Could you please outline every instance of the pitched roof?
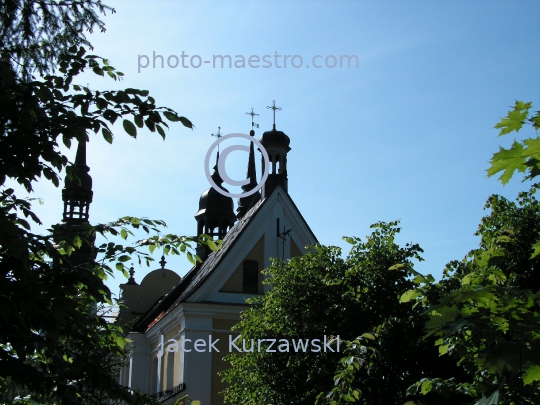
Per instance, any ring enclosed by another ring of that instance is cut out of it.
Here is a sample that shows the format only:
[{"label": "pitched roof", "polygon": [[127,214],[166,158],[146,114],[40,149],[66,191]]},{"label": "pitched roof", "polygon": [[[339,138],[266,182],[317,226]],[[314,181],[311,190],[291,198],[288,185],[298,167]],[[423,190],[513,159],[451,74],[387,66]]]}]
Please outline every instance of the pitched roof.
[{"label": "pitched roof", "polygon": [[193,267],[171,291],[161,299],[142,316],[133,327],[131,331],[138,332],[143,332],[150,328],[181,302],[186,300],[192,293],[196,291],[213,272],[222,260],[232,248],[240,236],[256,214],[268,199],[257,202],[227,233],[223,240],[223,244],[222,249],[211,253],[201,265]]},{"label": "pitched roof", "polygon": [[[211,275],[216,269],[232,248],[253,219],[266,203],[269,200],[275,195],[277,190],[282,188],[278,186],[274,191],[271,196],[263,200],[260,200],[228,231],[223,240],[222,249],[211,253],[201,265],[193,267],[171,291],[159,300],[136,322],[132,329],[135,332],[145,332],[167,315],[172,309],[182,302],[187,300]],[[288,198],[304,224],[311,234],[314,240],[318,243],[317,239],[292,199],[287,192],[283,192]]]}]

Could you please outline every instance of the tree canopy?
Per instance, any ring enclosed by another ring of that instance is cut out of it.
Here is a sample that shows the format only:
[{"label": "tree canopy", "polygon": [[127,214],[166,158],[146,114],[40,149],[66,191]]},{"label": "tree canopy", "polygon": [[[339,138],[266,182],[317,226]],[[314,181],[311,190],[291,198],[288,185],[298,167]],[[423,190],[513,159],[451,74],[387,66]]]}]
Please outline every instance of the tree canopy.
[{"label": "tree canopy", "polygon": [[[228,355],[232,367],[221,375],[231,386],[224,391],[225,399],[233,403],[258,404],[344,404],[348,403],[413,405],[432,404],[516,405],[540,403],[540,282],[539,263],[540,205],[534,196],[539,184],[533,184],[529,191],[520,193],[516,203],[496,194],[488,198],[485,208],[491,210],[481,221],[476,234],[481,242],[462,259],[448,263],[439,282],[414,270],[413,258],[420,260],[421,248],[414,243],[399,247],[395,241],[399,229],[396,223],[377,223],[367,239],[345,238],[353,246],[345,260],[337,247],[312,246],[306,255],[284,262],[276,261],[265,272],[272,287],[265,296],[255,298],[237,326],[243,339],[320,339],[324,336],[341,337],[341,352],[323,351],[245,352]],[[535,179],[540,167],[539,137],[514,142],[509,150],[503,148],[492,157],[489,177],[502,171],[501,181],[505,184],[516,171],[526,172],[526,180]],[[518,131],[528,122],[537,131],[540,115],[531,113],[532,103],[516,102],[513,110],[496,125],[502,135]]]},{"label": "tree canopy", "polygon": [[[112,125],[120,119],[128,136],[136,137],[138,130],[145,128],[165,138],[166,120],[192,128],[191,122],[168,107],[158,107],[148,91],[129,88],[119,91],[94,91],[76,83],[77,76],[85,70],[117,80],[123,76],[104,58],[86,53],[89,43],[83,33],[96,27],[105,29],[97,14],[112,9],[95,0],[53,2],[9,0],[0,4],[0,335],[0,397],[2,403],[102,403],[109,400],[144,403],[153,402],[151,398],[131,391],[117,382],[116,370],[109,366],[125,356],[126,339],[121,327],[107,322],[95,312],[99,305],[113,303],[111,293],[103,281],[116,270],[126,273],[125,263],[133,257],[148,264],[152,262],[151,252],[159,247],[167,254],[187,254],[192,263],[198,259],[193,252],[192,243],[204,243],[215,249],[215,244],[207,238],[191,238],[164,233],[165,221],[127,216],[106,224],[91,225],[87,223],[56,227],[48,234],[42,235],[31,232],[31,224],[42,224],[32,210],[32,200],[18,198],[14,190],[6,186],[6,179],[15,180],[31,192],[36,181],[50,181],[58,187],[64,171],[71,182],[81,180],[59,147],[61,142],[69,148],[73,142],[81,143],[90,142],[92,134],[99,134],[109,143],[113,141]],[[134,229],[146,231],[148,238],[126,244],[108,241],[95,247],[92,254],[80,255],[93,245],[96,234],[132,239]]]},{"label": "tree canopy", "polygon": [[[308,339],[331,340],[339,335],[341,350],[337,351],[336,342],[332,346],[333,350],[295,351],[291,346],[288,351],[268,353],[264,350],[245,353],[234,353],[229,356],[232,367],[223,376],[231,385],[225,392],[225,399],[232,403],[285,403],[298,404],[359,402],[369,404],[385,404],[404,403],[408,397],[405,392],[412,383],[434,372],[440,364],[433,339],[423,340],[425,317],[421,309],[399,303],[399,297],[413,287],[409,270],[414,259],[421,260],[422,249],[416,244],[406,244],[403,248],[394,241],[400,230],[397,223],[375,223],[373,232],[364,240],[357,238],[345,238],[353,246],[344,260],[338,247],[313,246],[307,254],[283,263],[276,261],[265,272],[272,287],[265,295],[251,300],[251,307],[243,315],[238,327],[244,340],[272,338],[289,340]],[[459,369],[443,359],[447,377],[457,374]],[[435,403],[445,403],[439,396]]]}]

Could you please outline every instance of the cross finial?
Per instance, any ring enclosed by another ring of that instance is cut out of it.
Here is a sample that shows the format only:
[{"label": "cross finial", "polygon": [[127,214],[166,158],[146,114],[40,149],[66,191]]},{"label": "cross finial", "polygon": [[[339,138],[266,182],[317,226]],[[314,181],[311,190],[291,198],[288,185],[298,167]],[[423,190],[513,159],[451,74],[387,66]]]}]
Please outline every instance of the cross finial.
[{"label": "cross finial", "polygon": [[259,125],[255,123],[254,122],[254,116],[259,116],[259,114],[254,113],[254,108],[251,108],[251,112],[246,112],[246,114],[251,116],[252,124],[252,131],[255,128],[259,128]]},{"label": "cross finial", "polygon": [[274,99],[272,102],[273,104],[272,106],[268,106],[265,108],[270,109],[274,110],[273,111],[273,130],[277,129],[276,128],[275,123],[275,114],[276,110],[280,111],[283,109],[280,107],[276,107],[276,103]]},{"label": "cross finial", "polygon": [[[222,136],[220,132],[221,127],[218,127],[218,130],[216,134],[212,133],[211,135],[212,137],[216,137],[218,139]],[[219,153],[219,144],[217,145],[218,149],[218,155]]]},{"label": "cross finial", "polygon": [[210,135],[219,139],[222,136],[220,132],[221,127],[218,127],[218,130],[216,134],[213,133]]},{"label": "cross finial", "polygon": [[129,274],[130,276],[126,284],[135,285],[137,284],[134,278],[135,271],[132,263],[130,268],[129,270]]}]

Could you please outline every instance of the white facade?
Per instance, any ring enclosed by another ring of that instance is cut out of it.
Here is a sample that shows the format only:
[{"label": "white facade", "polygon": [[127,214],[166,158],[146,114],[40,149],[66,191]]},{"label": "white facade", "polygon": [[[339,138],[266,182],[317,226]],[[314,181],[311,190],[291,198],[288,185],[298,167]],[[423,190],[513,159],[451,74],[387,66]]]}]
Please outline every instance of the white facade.
[{"label": "white facade", "polygon": [[[127,337],[134,342],[129,366],[124,369],[121,377],[124,384],[148,394],[157,394],[163,404],[173,404],[175,400],[186,394],[201,401],[202,405],[216,405],[225,403],[219,393],[225,386],[217,374],[229,366],[222,359],[229,351],[229,343],[238,333],[230,330],[240,320],[240,312],[247,308],[245,300],[256,295],[246,292],[246,278],[257,268],[257,292],[262,295],[271,286],[262,284],[263,277],[260,271],[270,266],[270,258],[288,259],[305,253],[305,246],[318,242],[287,192],[278,186],[269,197],[257,203],[229,231],[224,239],[223,249],[209,255],[202,264],[194,268],[162,298],[139,319]],[[146,295],[144,291],[152,289],[143,281],[140,286],[130,286],[130,294]],[[292,230],[285,238],[278,236],[284,230]]]}]

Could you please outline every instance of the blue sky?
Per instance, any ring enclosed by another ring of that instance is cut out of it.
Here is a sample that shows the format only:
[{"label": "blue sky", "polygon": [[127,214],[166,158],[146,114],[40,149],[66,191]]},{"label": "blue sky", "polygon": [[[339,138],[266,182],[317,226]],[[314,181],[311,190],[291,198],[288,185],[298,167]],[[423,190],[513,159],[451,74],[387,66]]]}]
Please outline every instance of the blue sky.
[{"label": "blue sky", "polygon": [[[94,201],[90,209],[92,223],[110,221],[125,214],[166,220],[172,233],[194,235],[199,196],[209,186],[203,169],[204,156],[214,139],[210,136],[220,125],[224,134],[250,131],[250,119],[245,113],[254,106],[260,128],[257,135],[272,128],[272,112],[266,109],[274,99],[283,110],[277,113],[277,127],[291,137],[291,151],[288,156],[289,192],[321,243],[347,247],[341,236],[366,236],[372,223],[400,219],[403,230],[399,241],[420,243],[426,260],[416,268],[439,277],[446,262],[461,258],[479,243],[474,234],[488,196],[494,192],[512,198],[527,186],[516,180],[504,188],[495,178],[487,179],[485,173],[490,158],[500,145],[509,146],[513,137],[498,138],[493,126],[516,100],[533,101],[540,108],[540,2],[536,1],[207,1],[108,1],[117,13],[105,16],[107,31],[90,35],[95,54],[105,57],[126,76],[120,83],[89,74],[79,80],[93,89],[134,88],[148,89],[159,105],[169,106],[195,123],[195,131],[172,123],[165,142],[156,134],[142,131],[134,141],[117,125],[113,145],[92,134],[87,156],[94,182]],[[213,55],[244,55],[301,55],[305,65],[298,68],[222,68],[204,64],[199,68],[162,67],[138,69],[139,55],[181,56],[182,52],[211,62]],[[45,199],[45,205],[36,208],[45,225],[59,222],[62,210],[60,190],[41,184],[34,195]],[[328,55],[357,55],[359,64],[351,68],[305,67],[316,54],[320,64]],[[244,176],[247,157],[238,152],[226,165],[233,178]],[[168,267],[183,275],[191,267],[185,258],[168,258]],[[119,275],[107,283],[115,294],[123,277]],[[138,282],[150,269],[136,267]],[[522,133],[534,137],[532,128]]]}]

